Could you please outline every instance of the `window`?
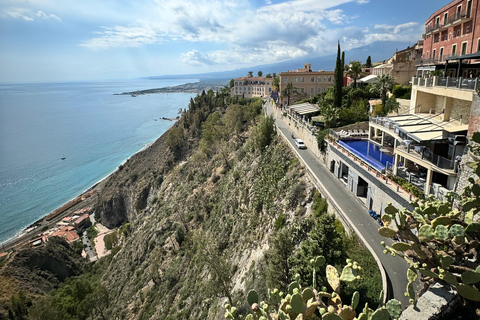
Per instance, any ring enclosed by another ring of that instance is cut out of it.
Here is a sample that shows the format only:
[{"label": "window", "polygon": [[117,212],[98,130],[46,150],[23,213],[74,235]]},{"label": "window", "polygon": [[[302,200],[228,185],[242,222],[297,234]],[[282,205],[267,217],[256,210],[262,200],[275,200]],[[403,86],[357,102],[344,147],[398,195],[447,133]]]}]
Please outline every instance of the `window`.
[{"label": "window", "polygon": [[321,93],[322,92],[322,88],[320,87],[317,88],[317,93]]},{"label": "window", "polygon": [[286,77],[285,76],[284,83],[287,83],[288,82],[288,78]]},{"label": "window", "polygon": [[461,18],[461,8],[462,6],[461,5],[457,7],[456,19],[457,20]]},{"label": "window", "polygon": [[443,22],[445,26],[447,24],[448,18],[448,12],[444,14],[444,22]]},{"label": "window", "polygon": [[468,42],[463,42],[462,44],[461,51],[461,55],[465,55],[467,52],[467,46]]},{"label": "window", "polygon": [[311,94],[314,94],[314,88],[312,87],[310,91]]},{"label": "window", "polygon": [[477,48],[476,52],[480,52],[480,37],[477,41]]},{"label": "window", "polygon": [[305,82],[305,77],[301,77],[301,82]]},{"label": "window", "polygon": [[466,15],[468,17],[470,17],[471,13],[472,5],[472,1],[470,0],[468,0],[467,4]]},{"label": "window", "polygon": [[436,56],[436,49],[433,50],[432,59],[435,60]]},{"label": "window", "polygon": [[328,78],[328,82],[331,82],[332,81],[332,77],[330,75]]},{"label": "window", "polygon": [[[317,82],[319,82],[319,84],[322,80],[322,77],[320,76],[318,77],[317,78]],[[479,40],[480,42],[480,39]]]},{"label": "window", "polygon": [[311,80],[312,83],[315,82],[315,76],[314,78],[312,75]]},{"label": "window", "polygon": [[442,46],[440,49],[440,52],[439,61],[443,61],[443,57],[444,49]]},{"label": "window", "polygon": [[452,56],[455,56],[456,54],[456,44],[452,45]]},{"label": "window", "polygon": [[295,77],[294,80],[295,83],[299,82],[298,81],[298,77]]},{"label": "window", "polygon": [[439,27],[440,21],[440,17],[437,17],[436,20],[436,25],[433,27],[435,28]]}]

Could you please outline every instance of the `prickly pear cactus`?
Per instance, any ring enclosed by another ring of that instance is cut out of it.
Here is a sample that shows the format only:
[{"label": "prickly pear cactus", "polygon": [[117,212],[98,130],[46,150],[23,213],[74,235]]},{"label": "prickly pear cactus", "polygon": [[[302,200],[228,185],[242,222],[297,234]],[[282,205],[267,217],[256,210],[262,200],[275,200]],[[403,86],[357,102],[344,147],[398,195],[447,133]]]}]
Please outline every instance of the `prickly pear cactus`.
[{"label": "prickly pear cactus", "polygon": [[[461,196],[451,193],[447,195],[447,201],[439,201],[431,195],[421,202],[418,198],[410,204],[415,208],[411,211],[405,209],[399,210],[389,203],[382,218],[384,226],[379,229],[379,234],[388,238],[395,236],[401,239],[401,242],[396,242],[389,246],[382,242],[385,253],[404,258],[410,266],[407,273],[408,283],[406,294],[412,303],[416,297],[413,284],[419,274],[420,280],[430,283],[441,280],[454,286],[462,297],[468,300],[480,301],[480,273],[477,273],[477,269],[480,265],[479,259],[471,259],[480,255],[480,231],[480,133],[476,132],[472,135],[469,155],[474,161],[466,164],[472,169],[473,176],[469,178],[470,186],[466,187]],[[461,210],[452,209],[454,199],[458,199],[455,205]]]}]

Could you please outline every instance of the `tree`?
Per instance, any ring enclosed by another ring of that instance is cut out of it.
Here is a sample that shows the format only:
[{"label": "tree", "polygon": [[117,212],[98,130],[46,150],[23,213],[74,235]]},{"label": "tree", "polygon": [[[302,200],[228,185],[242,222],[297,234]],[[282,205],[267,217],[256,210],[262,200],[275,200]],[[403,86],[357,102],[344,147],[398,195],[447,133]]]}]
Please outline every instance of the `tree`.
[{"label": "tree", "polygon": [[343,79],[343,74],[345,70],[345,53],[346,52],[342,51],[341,61],[342,71],[342,77]]},{"label": "tree", "polygon": [[273,80],[272,85],[274,89],[274,90],[278,91],[279,89],[280,79],[281,78],[277,77],[274,76]]},{"label": "tree", "polygon": [[276,73],[273,73],[273,78],[276,78],[277,77]]},{"label": "tree", "polygon": [[339,109],[342,105],[342,98],[343,76],[343,69],[341,60],[341,56],[340,45],[338,41],[337,57],[336,62],[335,74],[334,83],[334,107]]},{"label": "tree", "polygon": [[362,67],[360,62],[358,61],[353,61],[350,66],[350,69],[347,74],[354,80],[353,87],[354,88],[356,88],[357,84],[357,79],[359,75],[360,75],[362,71]]},{"label": "tree", "polygon": [[262,71],[258,71],[257,75],[259,76],[257,77],[262,77],[263,73]]},{"label": "tree", "polygon": [[229,85],[230,88],[233,88],[234,86],[234,79],[231,79]]},{"label": "tree", "polygon": [[291,82],[289,82],[283,91],[282,94],[286,96],[287,98],[287,105],[290,105],[290,99],[293,94],[296,93],[296,89]]},{"label": "tree", "polygon": [[372,83],[371,91],[372,91],[380,95],[382,101],[382,105],[385,110],[387,99],[387,93],[392,90],[392,89],[394,85],[394,79],[389,75],[391,74],[383,74],[378,77],[377,77],[376,81]]},{"label": "tree", "polygon": [[272,78],[272,76],[269,72],[266,76],[266,78]]},{"label": "tree", "polygon": [[206,268],[206,269],[210,275],[206,285],[206,290],[219,297],[226,297],[231,305],[233,305],[233,299],[231,293],[233,283],[232,282],[232,265],[230,260],[224,255],[220,251],[214,237],[214,235],[207,231],[197,230],[193,237],[193,241],[195,253],[195,257],[199,268]]},{"label": "tree", "polygon": [[266,278],[267,278],[267,285],[271,288],[277,288],[285,292],[292,279],[292,275],[290,271],[291,266],[290,265],[289,259],[295,248],[295,244],[291,236],[291,230],[287,228],[282,228],[274,234],[270,241],[270,249],[266,256],[268,262]]},{"label": "tree", "polygon": [[371,56],[369,55],[367,58],[365,66],[367,68],[371,68],[372,64],[371,60]]},{"label": "tree", "polygon": [[254,140],[255,146],[258,151],[262,150],[272,142],[274,135],[275,131],[275,127],[274,125],[275,121],[271,115],[267,117],[262,117],[262,118],[255,130],[254,136]]},{"label": "tree", "polygon": [[248,74],[251,78],[253,75],[253,71],[248,71]]}]

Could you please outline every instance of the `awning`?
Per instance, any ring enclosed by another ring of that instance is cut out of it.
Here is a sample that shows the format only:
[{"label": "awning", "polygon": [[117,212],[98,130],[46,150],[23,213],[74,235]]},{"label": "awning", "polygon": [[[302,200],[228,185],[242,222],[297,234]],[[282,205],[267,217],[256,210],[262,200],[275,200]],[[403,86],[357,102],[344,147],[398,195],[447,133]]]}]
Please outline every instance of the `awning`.
[{"label": "awning", "polygon": [[293,112],[298,113],[296,114],[302,115],[319,112],[320,110],[320,108],[315,104],[305,103],[301,103],[303,104],[293,105],[288,108]]},{"label": "awning", "polygon": [[376,75],[369,75],[367,76],[357,80],[357,82],[367,83],[371,83],[375,82],[375,80],[379,77]]},{"label": "awning", "polygon": [[458,60],[475,59],[480,59],[480,52],[476,52],[476,53],[467,54],[463,55],[459,55],[453,56],[447,58],[446,61],[454,60]]},{"label": "awning", "polygon": [[453,121],[445,122],[438,119],[438,115],[420,114],[409,114],[407,115],[395,116],[387,118],[393,123],[396,124],[400,131],[406,134],[410,138],[415,140],[418,142],[432,140],[441,140],[445,139],[443,133],[444,131],[453,132],[468,130],[468,125],[462,125],[457,121]]}]

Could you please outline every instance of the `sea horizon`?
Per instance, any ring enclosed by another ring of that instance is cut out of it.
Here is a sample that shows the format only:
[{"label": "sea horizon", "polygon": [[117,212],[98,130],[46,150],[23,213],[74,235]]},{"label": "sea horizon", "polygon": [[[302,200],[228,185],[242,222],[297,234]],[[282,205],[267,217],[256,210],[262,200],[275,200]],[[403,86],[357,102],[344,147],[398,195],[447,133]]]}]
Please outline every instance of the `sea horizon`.
[{"label": "sea horizon", "polygon": [[124,92],[173,86],[198,81],[197,79],[133,79],[129,80],[92,81],[16,84],[0,84],[0,173],[0,245],[24,233],[25,229],[57,208],[80,195],[110,175],[129,158],[149,146],[173,125],[174,121],[161,120],[162,117],[171,118],[177,117],[179,109],[188,108],[189,99],[196,94],[182,93],[166,93],[143,95],[136,97],[115,94]]}]

